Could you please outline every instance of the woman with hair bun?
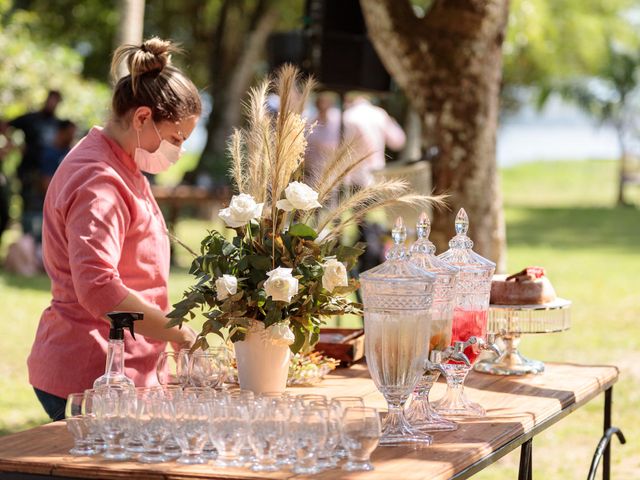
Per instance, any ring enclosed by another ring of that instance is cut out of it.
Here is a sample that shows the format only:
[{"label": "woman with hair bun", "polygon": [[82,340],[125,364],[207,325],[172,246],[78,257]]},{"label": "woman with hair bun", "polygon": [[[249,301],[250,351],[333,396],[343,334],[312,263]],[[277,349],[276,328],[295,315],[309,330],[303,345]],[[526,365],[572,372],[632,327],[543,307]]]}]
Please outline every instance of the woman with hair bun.
[{"label": "woman with hair bun", "polygon": [[167,328],[165,314],[169,308],[167,285],[169,270],[169,243],[163,218],[143,172],[155,174],[165,170],[178,161],[183,143],[191,134],[201,113],[200,97],[192,81],[171,64],[171,53],[177,51],[171,42],[152,37],[139,46],[123,45],[115,51],[112,63],[112,74],[123,61],[129,73],[118,80],[113,91],[112,115],[104,128],[94,127],[64,159],[51,181],[44,204],[43,247],[44,266],[51,279],[52,302],[42,314],[28,363],[29,380],[48,415],[55,421],[64,417],[65,400],[68,394],[92,387],[94,380],[104,372],[110,325],[104,314],[113,311],[138,311],[144,313],[144,320],[136,323],[136,340],[125,334],[125,374],[139,386],[154,385],[156,361],[168,342],[183,346],[192,345],[196,335],[188,326]]}]

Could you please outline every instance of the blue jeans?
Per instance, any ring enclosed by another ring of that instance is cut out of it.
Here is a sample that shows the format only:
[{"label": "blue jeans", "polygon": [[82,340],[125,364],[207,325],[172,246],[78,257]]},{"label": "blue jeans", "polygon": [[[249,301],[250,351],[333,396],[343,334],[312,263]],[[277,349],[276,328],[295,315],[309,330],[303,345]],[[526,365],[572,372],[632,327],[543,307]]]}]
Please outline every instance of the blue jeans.
[{"label": "blue jeans", "polygon": [[42,405],[45,411],[51,419],[53,421],[63,420],[65,416],[66,399],[45,392],[34,387],[35,394]]}]

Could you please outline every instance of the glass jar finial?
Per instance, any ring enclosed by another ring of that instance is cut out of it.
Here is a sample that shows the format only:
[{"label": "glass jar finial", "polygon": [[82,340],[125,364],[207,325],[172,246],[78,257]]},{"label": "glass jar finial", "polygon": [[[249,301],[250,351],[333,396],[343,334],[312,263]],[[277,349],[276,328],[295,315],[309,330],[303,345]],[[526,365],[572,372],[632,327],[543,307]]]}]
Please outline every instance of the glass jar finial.
[{"label": "glass jar finial", "polygon": [[422,212],[419,217],[416,226],[416,230],[418,239],[428,239],[430,234],[431,226],[430,220],[426,212]]},{"label": "glass jar finial", "polygon": [[407,230],[402,217],[400,215],[396,220],[394,226],[392,230],[392,237],[396,245],[404,244],[406,240],[407,236]]},{"label": "glass jar finial", "polygon": [[404,244],[407,237],[407,230],[402,217],[397,217],[393,228],[391,234],[394,244],[392,248],[386,253],[386,258],[390,260],[407,259],[407,252]]},{"label": "glass jar finial", "polygon": [[469,227],[469,221],[468,216],[464,208],[461,208],[457,214],[455,220],[455,228],[456,234],[449,242],[450,248],[467,249],[471,249],[473,246],[473,242],[467,235]]},{"label": "glass jar finial", "polygon": [[468,231],[469,225],[469,221],[468,216],[464,208],[461,208],[457,214],[455,220],[455,228],[456,234],[466,235]]}]

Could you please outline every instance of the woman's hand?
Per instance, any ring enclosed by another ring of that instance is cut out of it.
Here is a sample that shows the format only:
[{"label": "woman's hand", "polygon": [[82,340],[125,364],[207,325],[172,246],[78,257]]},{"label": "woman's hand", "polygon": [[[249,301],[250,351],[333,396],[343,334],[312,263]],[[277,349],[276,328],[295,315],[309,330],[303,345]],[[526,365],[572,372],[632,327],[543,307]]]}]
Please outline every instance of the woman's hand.
[{"label": "woman's hand", "polygon": [[144,301],[134,292],[130,292],[128,296],[117,306],[113,309],[120,311],[131,311],[142,312],[144,315],[144,319],[136,323],[135,328],[136,332],[153,339],[170,342],[183,348],[190,348],[198,337],[191,327],[184,325],[180,328],[176,327],[166,328],[168,320],[165,313],[156,307]]},{"label": "woman's hand", "polygon": [[196,332],[190,327],[186,325],[182,325],[182,327],[178,331],[182,337],[180,341],[174,347],[179,347],[179,349],[187,348],[191,348],[191,347],[195,342],[197,338]]}]

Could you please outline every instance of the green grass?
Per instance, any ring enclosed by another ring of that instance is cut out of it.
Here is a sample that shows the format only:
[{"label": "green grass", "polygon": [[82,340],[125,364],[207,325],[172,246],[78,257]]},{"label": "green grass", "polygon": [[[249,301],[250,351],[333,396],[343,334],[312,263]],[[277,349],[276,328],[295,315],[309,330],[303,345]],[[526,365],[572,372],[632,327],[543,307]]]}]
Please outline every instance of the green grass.
[{"label": "green grass", "polygon": [[[638,478],[640,470],[640,387],[640,294],[640,211],[636,208],[613,208],[616,190],[616,163],[607,161],[541,162],[502,170],[503,187],[507,227],[509,272],[530,265],[544,265],[559,294],[574,301],[571,330],[564,333],[524,337],[521,349],[525,355],[541,360],[599,364],[615,364],[620,368],[621,378],[614,390],[614,424],[622,428],[629,442],[624,446],[614,445],[613,478]],[[49,301],[47,278],[21,279],[0,272],[0,305],[6,305],[4,331],[0,338],[0,389],[0,434],[24,429],[46,420],[27,382],[25,363],[41,311]],[[567,478],[586,478],[592,454],[601,433],[603,401],[600,397],[536,437],[534,441],[534,476],[552,479]],[[517,451],[475,477],[482,480],[517,477],[518,455]],[[183,268],[189,263],[189,254],[178,249],[178,260],[183,267],[172,270],[170,285],[171,299],[176,301],[192,280]],[[195,249],[205,229],[214,227],[211,222],[187,219],[180,222],[177,235]],[[629,195],[637,203],[640,188]]]}]

